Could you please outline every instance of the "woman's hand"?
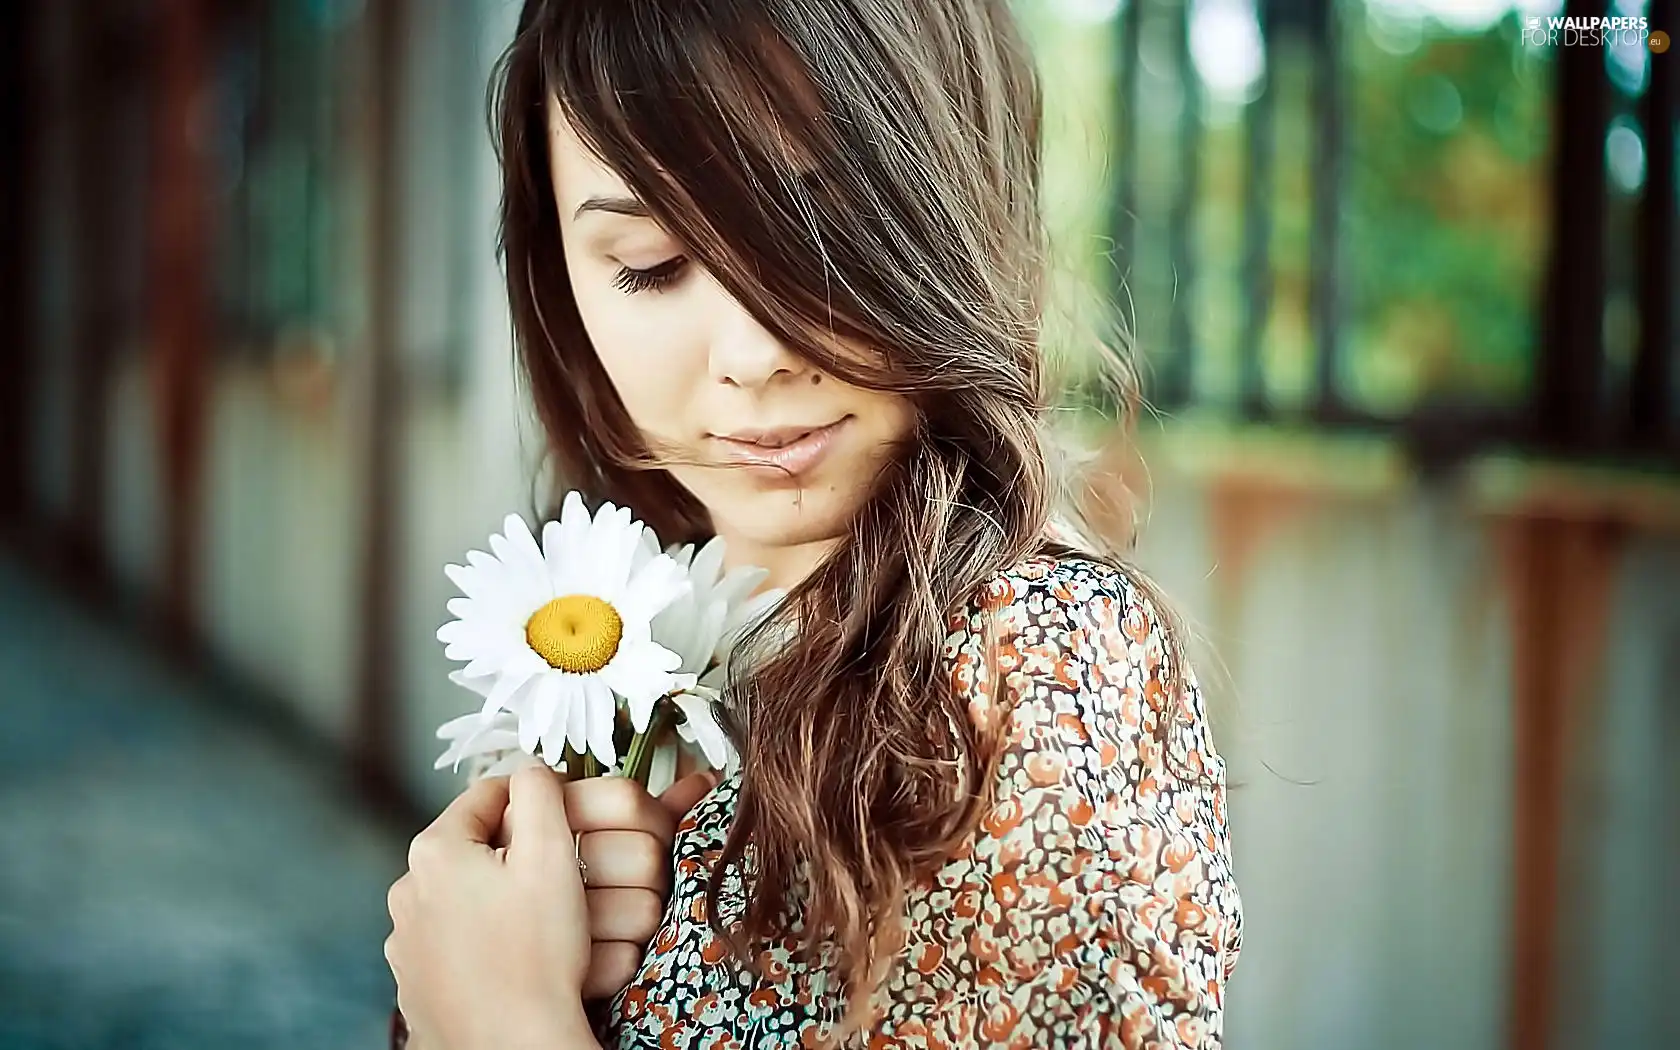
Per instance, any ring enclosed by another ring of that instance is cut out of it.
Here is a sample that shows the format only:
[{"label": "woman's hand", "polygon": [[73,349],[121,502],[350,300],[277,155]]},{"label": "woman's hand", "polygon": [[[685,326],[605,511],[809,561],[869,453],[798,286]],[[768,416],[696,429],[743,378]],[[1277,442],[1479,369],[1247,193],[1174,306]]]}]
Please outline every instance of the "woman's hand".
[{"label": "woman's hand", "polygon": [[[409,872],[392,887],[389,898],[394,930],[385,950],[398,984],[400,1010],[414,1047],[518,1046],[522,1030],[541,1040],[575,1028],[587,1038],[580,999],[610,996],[630,982],[662,917],[670,884],[671,846],[677,821],[718,782],[715,772],[690,774],[655,799],[635,781],[605,777],[566,784],[540,766],[482,781],[471,786],[413,841]],[[587,888],[580,882],[573,833],[588,871]]]},{"label": "woman's hand", "polygon": [[579,834],[579,852],[587,868],[586,899],[592,950],[581,995],[587,999],[611,997],[628,984],[637,972],[646,949],[662,919],[671,888],[672,846],[678,821],[717,783],[717,774],[705,771],[680,779],[656,799],[636,781],[615,777],[586,779],[565,785],[565,808],[573,830]]},{"label": "woman's hand", "polygon": [[519,770],[510,778],[487,778],[466,789],[410,846],[409,871],[393,885],[387,899],[394,927],[384,949],[397,983],[398,1004],[418,1044],[433,1050],[522,1050],[526,1047],[594,1046],[582,1008],[582,989],[590,966],[591,948],[584,891],[565,805],[565,785],[552,771],[540,766]]}]

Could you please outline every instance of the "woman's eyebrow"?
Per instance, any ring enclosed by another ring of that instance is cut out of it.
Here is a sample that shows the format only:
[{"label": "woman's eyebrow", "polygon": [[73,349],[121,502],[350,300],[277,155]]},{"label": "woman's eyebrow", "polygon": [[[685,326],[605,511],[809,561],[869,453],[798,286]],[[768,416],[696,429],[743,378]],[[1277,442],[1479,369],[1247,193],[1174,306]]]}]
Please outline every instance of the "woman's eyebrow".
[{"label": "woman's eyebrow", "polygon": [[640,218],[648,218],[652,216],[645,205],[640,199],[629,196],[595,196],[587,199],[579,205],[574,214],[574,219],[588,212],[602,212]]}]

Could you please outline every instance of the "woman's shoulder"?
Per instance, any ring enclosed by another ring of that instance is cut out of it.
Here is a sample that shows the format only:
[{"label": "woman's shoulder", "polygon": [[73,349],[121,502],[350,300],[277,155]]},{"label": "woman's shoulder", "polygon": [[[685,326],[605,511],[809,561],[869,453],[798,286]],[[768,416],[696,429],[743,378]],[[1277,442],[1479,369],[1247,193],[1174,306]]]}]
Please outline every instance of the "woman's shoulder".
[{"label": "woman's shoulder", "polygon": [[988,635],[995,641],[1027,634],[1036,640],[1059,641],[1071,646],[1087,645],[1105,630],[1121,630],[1141,643],[1154,638],[1158,643],[1166,629],[1165,611],[1155,599],[1153,587],[1138,569],[1089,554],[1064,549],[1033,552],[1001,570],[983,583],[952,619],[949,641],[954,645],[983,644]]},{"label": "woman's shoulder", "polygon": [[1062,1045],[1076,1031],[1082,1046],[1185,1046],[1217,1043],[1223,1019],[1222,990],[1240,949],[1241,909],[1231,868],[1224,799],[1224,769],[1202,716],[1199,693],[1187,674],[1175,702],[1167,667],[1170,622],[1148,579],[1124,565],[1063,551],[1036,553],[994,575],[952,625],[953,678],[977,721],[1005,713],[988,810],[946,865],[918,884],[907,905],[909,962],[893,1005],[905,1019],[931,994],[937,1005],[902,1023],[932,1025],[952,1045]]},{"label": "woman's shoulder", "polygon": [[1204,703],[1174,617],[1152,583],[1139,570],[1080,553],[1040,552],[1029,556],[997,573],[950,623],[945,652],[954,690],[967,698],[970,715],[983,724],[994,713],[1005,713],[1014,725],[1010,736],[1022,744],[1039,728],[1049,732],[1065,728],[1090,741],[1114,733],[1152,737],[1166,729],[1173,758],[1202,773],[1218,763],[1205,722]]}]

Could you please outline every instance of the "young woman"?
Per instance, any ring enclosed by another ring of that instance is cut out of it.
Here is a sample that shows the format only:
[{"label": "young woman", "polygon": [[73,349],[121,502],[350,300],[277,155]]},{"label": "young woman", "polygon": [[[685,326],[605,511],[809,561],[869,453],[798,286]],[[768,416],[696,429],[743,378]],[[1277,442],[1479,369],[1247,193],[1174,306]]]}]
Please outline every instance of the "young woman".
[{"label": "young woman", "polygon": [[1226,985],[1239,949],[1240,912],[1227,843],[1223,769],[1170,617],[1143,577],[1067,526],[1044,427],[1048,403],[1040,339],[1046,263],[1039,207],[1039,96],[1030,59],[1004,0],[527,0],[498,85],[505,261],[521,359],[564,484],[633,507],[667,542],[725,536],[732,561],[766,566],[789,594],[726,698],[742,769],[719,783],[684,780],[659,805],[626,781],[564,785],[541,769],[474,786],[413,843],[410,872],[392,889],[388,954],[418,1047],[726,1046],[1217,1047]]}]

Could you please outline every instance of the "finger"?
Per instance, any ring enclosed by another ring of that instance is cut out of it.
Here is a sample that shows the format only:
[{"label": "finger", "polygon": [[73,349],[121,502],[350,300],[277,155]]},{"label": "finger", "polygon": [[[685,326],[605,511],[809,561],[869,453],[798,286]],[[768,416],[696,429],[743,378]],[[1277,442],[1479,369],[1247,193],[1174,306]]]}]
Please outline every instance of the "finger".
[{"label": "finger", "polygon": [[678,821],[721,781],[721,774],[714,769],[691,774],[674,783],[658,797],[658,803]]},{"label": "finger", "polygon": [[663,918],[664,904],[662,896],[653,890],[641,888],[591,888],[586,891],[590,938],[595,941],[622,941],[645,945],[654,937]]},{"label": "finger", "polygon": [[516,850],[522,853],[559,849],[569,861],[573,848],[572,831],[566,810],[565,784],[554,771],[544,765],[521,767],[510,776],[506,818],[507,842],[510,856]]},{"label": "finger", "polygon": [[668,850],[675,833],[675,820],[637,781],[621,777],[588,778],[565,786],[567,816],[574,832],[590,832],[600,830],[627,830],[646,832],[662,842]]},{"label": "finger", "polygon": [[599,999],[614,995],[630,983],[640,968],[644,950],[640,944],[614,941],[594,943],[591,948],[591,959],[582,990],[582,997],[586,999]]},{"label": "finger", "polygon": [[582,835],[579,843],[582,859],[587,868],[587,888],[592,889],[614,887],[651,890],[663,896],[668,890],[670,879],[670,858],[667,846],[650,834],[641,831],[605,830]]},{"label": "finger", "polygon": [[503,776],[478,780],[461,792],[429,826],[417,836],[411,850],[411,867],[416,848],[428,848],[438,843],[454,844],[467,843],[488,846],[495,838],[509,802],[509,780]]}]

